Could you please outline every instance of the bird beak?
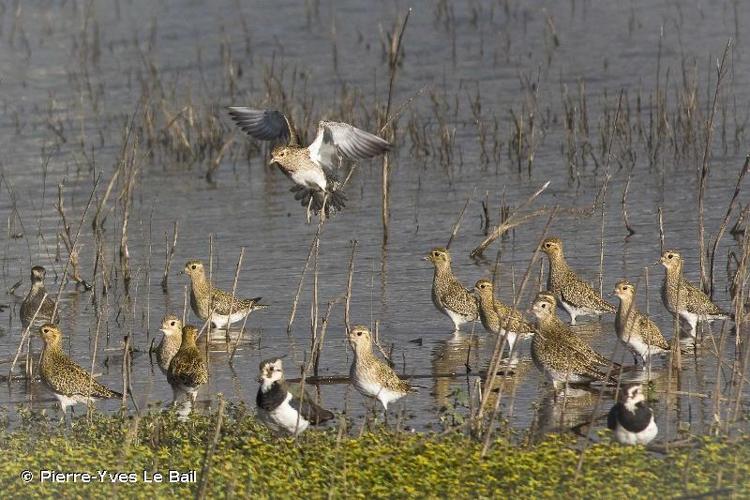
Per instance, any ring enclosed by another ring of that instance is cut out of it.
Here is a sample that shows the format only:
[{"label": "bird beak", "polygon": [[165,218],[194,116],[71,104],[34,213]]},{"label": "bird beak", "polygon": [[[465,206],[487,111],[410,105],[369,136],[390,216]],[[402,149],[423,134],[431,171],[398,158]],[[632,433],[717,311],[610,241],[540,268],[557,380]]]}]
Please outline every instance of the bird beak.
[{"label": "bird beak", "polygon": [[421,260],[425,261],[429,261],[430,260],[429,256],[423,256]]},{"label": "bird beak", "polygon": [[269,162],[268,163],[269,167],[271,165],[274,165],[276,163],[276,159],[275,158],[271,158]]}]

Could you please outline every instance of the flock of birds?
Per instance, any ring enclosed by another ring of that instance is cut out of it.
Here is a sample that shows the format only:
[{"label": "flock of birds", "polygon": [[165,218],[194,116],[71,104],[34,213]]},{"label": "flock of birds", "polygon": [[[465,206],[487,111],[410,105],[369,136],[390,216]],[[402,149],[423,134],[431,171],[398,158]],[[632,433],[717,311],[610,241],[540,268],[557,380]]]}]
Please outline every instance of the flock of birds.
[{"label": "flock of birds", "polygon": [[[635,364],[649,365],[652,357],[666,352],[671,348],[657,326],[635,306],[636,285],[625,280],[616,283],[613,294],[620,300],[618,308],[605,300],[566,263],[561,239],[552,237],[541,242],[539,249],[549,258],[547,290],[538,293],[530,309],[536,321],[529,321],[521,311],[496,299],[491,281],[480,279],[470,291],[453,274],[450,254],[445,248],[434,248],[424,257],[434,265],[432,298],[436,308],[450,318],[457,332],[466,323],[479,320],[487,331],[502,336],[510,361],[516,356],[518,339],[532,336],[531,355],[535,365],[552,383],[556,391],[565,389],[568,384],[616,383],[623,367],[598,353],[557,316],[558,305],[568,313],[572,326],[578,317],[614,313],[617,336],[633,354]],[[391,145],[383,139],[344,123],[320,121],[316,138],[308,147],[302,147],[290,119],[278,111],[233,107],[228,112],[240,128],[256,139],[274,142],[270,157],[295,184],[292,191],[309,213],[329,216],[344,207],[346,199],[336,171],[342,162],[371,158],[389,150]],[[67,407],[108,398],[123,398],[122,394],[103,386],[63,352],[56,301],[44,290],[45,268],[36,265],[31,271],[31,287],[19,310],[24,328],[38,325],[44,344],[40,360],[40,377],[54,394],[67,418]],[[276,432],[298,435],[310,426],[334,419],[334,414],[318,405],[309,394],[294,390],[285,382],[282,358],[271,358],[260,363],[256,402],[258,418]],[[172,389],[174,403],[182,399],[194,405],[199,388],[208,382],[208,368],[196,341],[199,329],[168,313],[161,322],[162,339],[156,350],[156,360]],[[389,405],[415,390],[374,352],[372,334],[366,326],[358,325],[346,333],[354,355],[350,370],[350,382],[362,395],[379,401],[386,413]],[[686,333],[695,338],[697,324],[732,317],[682,276],[682,256],[675,250],[664,251],[660,261],[666,270],[661,295],[666,309],[685,326]],[[266,307],[259,298],[241,298],[212,285],[200,260],[190,260],[183,269],[191,281],[190,304],[196,318],[221,330],[244,319],[252,312]],[[658,434],[657,426],[640,384],[622,386],[619,399],[609,412],[608,425],[620,443],[647,444]]]}]

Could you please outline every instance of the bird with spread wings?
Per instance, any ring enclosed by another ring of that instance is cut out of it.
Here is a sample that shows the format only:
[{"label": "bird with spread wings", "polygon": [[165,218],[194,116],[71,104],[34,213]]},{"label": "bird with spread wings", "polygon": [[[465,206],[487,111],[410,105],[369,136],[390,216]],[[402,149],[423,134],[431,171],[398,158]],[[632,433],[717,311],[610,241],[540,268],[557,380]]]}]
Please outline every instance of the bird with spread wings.
[{"label": "bird with spread wings", "polygon": [[298,201],[310,211],[317,214],[323,210],[327,217],[345,207],[346,198],[342,191],[342,184],[335,172],[343,160],[356,161],[375,157],[389,151],[392,146],[388,141],[346,123],[320,120],[315,140],[306,148],[300,144],[294,127],[287,116],[277,110],[262,110],[243,107],[229,107],[229,114],[239,128],[255,139],[275,142],[271,154],[271,163],[275,163],[295,184],[291,190]]}]

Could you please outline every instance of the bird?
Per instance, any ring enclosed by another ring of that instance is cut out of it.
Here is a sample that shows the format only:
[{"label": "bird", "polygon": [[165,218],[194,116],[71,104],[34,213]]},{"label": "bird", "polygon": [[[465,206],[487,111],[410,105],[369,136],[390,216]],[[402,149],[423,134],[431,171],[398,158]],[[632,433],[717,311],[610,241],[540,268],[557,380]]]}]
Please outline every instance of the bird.
[{"label": "bird", "polygon": [[298,435],[305,431],[309,425],[317,425],[333,419],[334,414],[315,403],[307,393],[301,398],[291,392],[284,378],[282,358],[273,358],[262,361],[259,367],[260,375],[258,381],[260,385],[256,397],[256,404],[258,412],[258,418],[274,432],[285,432],[292,435]]},{"label": "bird", "polygon": [[182,341],[182,322],[177,316],[169,314],[164,317],[161,323],[161,329],[163,336],[159,344],[156,349],[156,355],[157,363],[163,374],[166,376],[172,359],[179,349]]},{"label": "bird", "polygon": [[615,329],[618,337],[629,349],[633,354],[637,366],[639,357],[645,366],[651,356],[669,351],[669,345],[656,324],[646,316],[639,312],[635,303],[635,297],[636,289],[635,285],[626,280],[621,280],[616,284],[613,294],[621,300],[615,317]]},{"label": "bird", "polygon": [[468,322],[475,321],[479,316],[479,308],[476,296],[470,291],[465,288],[452,272],[450,255],[447,249],[440,247],[435,247],[423,259],[431,262],[434,266],[434,272],[432,290],[432,299],[435,306],[439,311],[447,315],[453,321],[455,333],[460,330],[460,326]]},{"label": "bird", "polygon": [[342,160],[355,161],[371,158],[383,154],[393,147],[388,141],[346,123],[329,121],[319,121],[316,137],[310,145],[305,147],[300,144],[296,131],[288,116],[276,110],[232,106],[228,108],[230,116],[238,127],[254,139],[275,142],[271,154],[271,164],[275,164],[296,184],[291,190],[295,195],[295,199],[317,214],[325,207],[325,215],[329,216],[345,207],[346,197],[342,191],[342,185],[335,172]]},{"label": "bird", "polygon": [[191,283],[190,301],[192,309],[198,318],[204,321],[209,319],[215,328],[220,329],[242,320],[253,311],[269,307],[260,303],[262,297],[248,298],[233,297],[232,294],[215,287],[211,284],[206,276],[203,263],[199,260],[190,260],[185,265],[183,273],[189,276]]},{"label": "bird", "polygon": [[366,326],[358,325],[352,327],[348,334],[348,339],[354,353],[354,357],[350,369],[350,381],[359,392],[366,397],[378,399],[386,412],[390,403],[394,402],[413,391],[410,385],[399,378],[392,368],[373,353],[373,342],[370,331]]},{"label": "bird", "polygon": [[561,389],[567,384],[585,384],[595,381],[617,382],[612,373],[621,368],[619,364],[612,362],[592,349],[589,345],[577,336],[556,314],[556,300],[554,295],[548,291],[538,292],[532,306],[532,311],[537,320],[537,327],[532,341],[531,352],[534,363],[553,383],[555,389]]},{"label": "bird", "polygon": [[562,306],[568,313],[570,317],[570,324],[575,326],[577,316],[597,316],[607,313],[615,313],[616,309],[613,305],[607,302],[586,282],[578,276],[569,266],[564,257],[562,240],[556,237],[550,237],[542,241],[541,250],[547,255],[549,262],[547,289],[554,294]]},{"label": "bird", "polygon": [[45,288],[44,282],[46,271],[44,267],[40,266],[33,266],[31,270],[31,287],[21,305],[20,312],[20,316],[23,328],[27,329],[34,318],[34,323],[40,325],[49,322],[56,323],[57,317],[53,318],[53,314],[55,310],[55,303],[49,295]]},{"label": "bird", "polygon": [[202,354],[196,345],[197,328],[192,325],[185,325],[182,329],[182,338],[180,347],[171,360],[167,373],[167,379],[173,391],[173,401],[176,402],[180,394],[188,394],[191,404],[195,403],[199,387],[208,382],[208,369]]},{"label": "bird", "polygon": [[631,385],[622,388],[618,402],[612,407],[608,415],[607,422],[608,428],[614,432],[614,437],[619,443],[629,445],[646,445],[654,439],[659,431],[653,415],[653,411],[647,404],[640,385]]},{"label": "bird", "polygon": [[513,351],[515,343],[519,336],[523,337],[533,335],[534,331],[534,326],[526,320],[521,312],[508,306],[494,297],[493,284],[487,280],[481,279],[476,282],[474,289],[478,297],[480,319],[484,327],[488,332],[505,335],[509,352]]},{"label": "bird", "polygon": [[62,333],[59,327],[52,323],[46,323],[39,328],[39,332],[43,340],[44,345],[40,359],[40,376],[44,385],[52,391],[57,399],[64,414],[67,415],[67,408],[80,403],[86,403],[104,399],[119,399],[123,397],[121,393],[111,390],[93,378],[90,373],[71,360],[62,350]]},{"label": "bird", "polygon": [[689,334],[692,338],[696,338],[696,329],[698,321],[711,322],[717,320],[730,319],[731,315],[713,303],[709,297],[701,290],[683,278],[683,261],[679,252],[675,250],[667,250],[662,253],[660,262],[665,269],[665,277],[661,289],[662,299],[665,306],[672,315],[679,318],[689,325]]}]

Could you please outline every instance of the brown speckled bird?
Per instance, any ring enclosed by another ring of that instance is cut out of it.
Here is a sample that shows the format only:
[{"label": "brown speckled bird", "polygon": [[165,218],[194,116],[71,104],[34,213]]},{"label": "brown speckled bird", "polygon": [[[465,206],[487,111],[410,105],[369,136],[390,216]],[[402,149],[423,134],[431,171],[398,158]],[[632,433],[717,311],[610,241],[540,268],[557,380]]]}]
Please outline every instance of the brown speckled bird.
[{"label": "brown speckled bird", "polygon": [[163,333],[163,337],[156,349],[156,355],[157,363],[163,374],[167,374],[170,363],[172,359],[179,349],[182,339],[182,321],[177,316],[169,314],[165,316],[162,321],[160,329]]},{"label": "brown speckled bird", "polygon": [[354,358],[350,370],[350,381],[359,392],[365,396],[379,400],[386,411],[389,403],[396,401],[413,390],[408,383],[400,379],[393,369],[375,355],[373,351],[373,343],[370,331],[365,325],[355,325],[348,334],[348,339],[354,353]]},{"label": "brown speckled bird", "polygon": [[696,334],[696,328],[698,321],[710,322],[716,320],[730,319],[731,315],[714,304],[706,294],[683,277],[683,259],[677,250],[667,250],[662,254],[660,262],[665,268],[665,278],[661,288],[662,299],[665,306],[673,316],[677,316],[689,325],[689,335],[694,338]]},{"label": "brown speckled bird", "polygon": [[170,362],[167,374],[167,379],[173,391],[173,400],[177,401],[179,394],[188,394],[192,403],[195,403],[199,387],[208,382],[208,369],[202,354],[196,345],[197,329],[191,325],[185,325],[182,330],[182,339],[180,347]]},{"label": "brown speckled bird", "polygon": [[491,333],[506,335],[506,340],[508,344],[508,350],[513,351],[517,338],[532,335],[535,331],[534,326],[525,319],[522,313],[508,306],[501,301],[494,297],[494,288],[490,281],[481,279],[477,281],[475,285],[475,290],[478,296],[479,310],[479,315],[484,328]]},{"label": "brown speckled bird", "polygon": [[669,350],[669,345],[657,325],[646,316],[639,312],[635,303],[636,286],[626,280],[621,280],[616,285],[613,293],[621,300],[615,318],[615,327],[618,337],[634,355],[635,364],[638,364],[638,357],[642,360],[645,366],[651,356],[659,354]]},{"label": "brown speckled bird", "polygon": [[39,332],[44,342],[44,346],[40,360],[40,373],[42,382],[52,391],[59,402],[64,414],[68,407],[81,403],[86,403],[101,399],[122,398],[122,394],[109,389],[91,377],[90,373],[71,360],[62,350],[62,333],[57,325],[48,323],[39,328]]},{"label": "brown speckled bird", "polygon": [[40,325],[49,322],[56,322],[57,318],[53,319],[54,301],[47,293],[44,283],[46,272],[45,268],[41,266],[34,266],[31,270],[31,287],[21,305],[20,312],[20,316],[24,329],[29,326],[33,318],[35,323]]},{"label": "brown speckled bird", "polygon": [[617,310],[613,305],[605,301],[588,283],[583,280],[568,266],[563,253],[563,242],[558,238],[552,237],[544,239],[540,248],[547,256],[549,260],[549,267],[547,289],[553,293],[562,306],[568,313],[571,319],[571,325],[576,325],[576,316],[598,316],[605,313],[613,313]]},{"label": "brown speckled bird", "polygon": [[191,278],[191,289],[190,302],[193,311],[202,321],[206,321],[211,313],[211,322],[215,328],[221,329],[242,320],[253,311],[267,308],[267,305],[260,304],[261,297],[249,298],[232,297],[232,294],[215,287],[210,283],[206,275],[203,263],[197,259],[186,262],[183,272]]},{"label": "brown speckled bird", "polygon": [[448,316],[453,322],[455,331],[459,331],[462,324],[476,320],[479,316],[478,301],[471,291],[467,290],[453,274],[451,266],[451,258],[447,249],[438,247],[431,250],[424,260],[430,261],[434,266],[434,272],[432,290],[432,300],[438,310]]},{"label": "brown speckled bird", "polygon": [[607,378],[607,373],[611,364],[613,374],[621,365],[612,362],[592,349],[587,343],[582,340],[563,322],[556,315],[556,300],[553,294],[549,292],[540,292],[534,300],[532,310],[537,319],[537,330],[533,338],[531,350],[533,362],[553,383],[556,390],[564,387],[566,383],[577,384],[608,380],[616,382],[615,378],[611,375]]},{"label": "brown speckled bird", "polygon": [[272,161],[296,184],[292,190],[295,194],[295,199],[316,213],[325,207],[326,216],[344,208],[346,198],[341,191],[341,184],[334,172],[339,166],[342,160],[357,161],[381,155],[391,149],[391,144],[379,137],[345,123],[326,121],[320,121],[315,139],[308,147],[301,146],[295,130],[289,118],[280,112],[273,110],[261,110],[242,107],[229,107],[229,114],[239,128],[255,139],[276,142],[272,150]]}]

